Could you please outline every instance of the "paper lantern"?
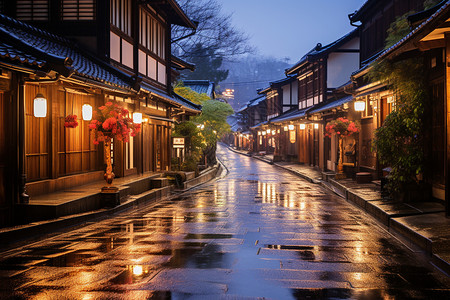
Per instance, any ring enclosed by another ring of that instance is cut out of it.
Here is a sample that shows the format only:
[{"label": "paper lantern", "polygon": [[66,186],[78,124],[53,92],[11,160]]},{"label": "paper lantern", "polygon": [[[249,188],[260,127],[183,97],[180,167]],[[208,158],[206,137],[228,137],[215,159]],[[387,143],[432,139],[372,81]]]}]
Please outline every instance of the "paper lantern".
[{"label": "paper lantern", "polygon": [[40,93],[38,93],[34,99],[34,104],[33,108],[34,116],[38,118],[41,118],[46,117],[47,111],[47,99]]},{"label": "paper lantern", "polygon": [[136,124],[141,124],[142,122],[142,113],[136,112],[134,113],[133,114],[133,122]]},{"label": "paper lantern", "polygon": [[92,118],[92,106],[88,104],[84,104],[82,107],[82,117],[84,121],[90,121]]}]

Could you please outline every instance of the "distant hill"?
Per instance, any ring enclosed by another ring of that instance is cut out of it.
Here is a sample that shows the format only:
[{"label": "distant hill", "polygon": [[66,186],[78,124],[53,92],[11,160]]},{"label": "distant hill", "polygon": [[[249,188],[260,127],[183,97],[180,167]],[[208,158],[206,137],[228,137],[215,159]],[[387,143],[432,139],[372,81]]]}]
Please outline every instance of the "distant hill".
[{"label": "distant hill", "polygon": [[252,55],[232,62],[223,62],[221,69],[228,69],[229,73],[227,79],[219,84],[221,92],[227,89],[234,89],[234,99],[229,100],[230,105],[236,110],[242,106],[243,104],[257,96],[257,90],[268,86],[269,82],[284,78],[284,71],[291,66],[286,60],[284,60],[268,57],[260,57]]}]

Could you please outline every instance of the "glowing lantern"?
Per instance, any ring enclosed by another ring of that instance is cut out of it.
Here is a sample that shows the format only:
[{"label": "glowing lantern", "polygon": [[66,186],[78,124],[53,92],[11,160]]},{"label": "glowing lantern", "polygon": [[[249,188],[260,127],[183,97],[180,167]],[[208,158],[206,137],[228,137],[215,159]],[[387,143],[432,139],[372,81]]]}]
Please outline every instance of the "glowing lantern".
[{"label": "glowing lantern", "polygon": [[82,107],[82,117],[84,121],[90,121],[92,118],[92,106],[88,104],[84,104]]},{"label": "glowing lantern", "polygon": [[272,130],[272,135],[275,135],[276,133],[276,131],[274,130]]},{"label": "glowing lantern", "polygon": [[294,124],[293,126],[292,124],[288,126],[289,130],[292,130],[290,131],[294,130]]},{"label": "glowing lantern", "polygon": [[365,103],[366,105],[365,101],[361,100],[358,100],[354,102],[354,109],[355,111],[359,111],[360,112],[365,110]]},{"label": "glowing lantern", "polygon": [[318,129],[319,128],[319,124],[317,123],[314,124],[314,129]]},{"label": "glowing lantern", "polygon": [[307,127],[306,126],[305,124],[300,124],[300,129],[303,130]]},{"label": "glowing lantern", "polygon": [[34,116],[40,118],[46,117],[47,111],[47,99],[40,93],[38,93],[34,99],[34,107],[33,105],[34,111]]},{"label": "glowing lantern", "polygon": [[271,130],[270,132],[270,129],[267,129],[266,133],[267,131],[267,134],[270,134]]},{"label": "glowing lantern", "polygon": [[284,126],[284,131],[288,131],[288,126]]},{"label": "glowing lantern", "polygon": [[134,113],[133,114],[133,123],[137,124],[141,124],[142,122],[142,113],[136,112]]}]

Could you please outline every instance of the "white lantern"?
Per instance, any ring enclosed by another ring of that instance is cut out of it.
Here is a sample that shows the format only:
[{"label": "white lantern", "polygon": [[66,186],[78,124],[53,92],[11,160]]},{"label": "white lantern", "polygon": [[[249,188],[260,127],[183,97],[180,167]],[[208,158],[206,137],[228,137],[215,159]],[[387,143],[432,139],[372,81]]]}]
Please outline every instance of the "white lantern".
[{"label": "white lantern", "polygon": [[259,132],[256,134],[261,135],[261,131],[257,131]]},{"label": "white lantern", "polygon": [[35,98],[34,100],[34,104],[33,108],[34,116],[40,118],[46,117],[47,111],[47,99],[40,93],[38,93]]},{"label": "white lantern", "polygon": [[274,130],[272,130],[272,135],[275,135],[276,133],[276,131]]},{"label": "white lantern", "polygon": [[266,131],[263,131],[262,134],[263,136],[266,135]]},{"label": "white lantern", "polygon": [[136,112],[134,113],[133,114],[133,122],[136,124],[141,124],[142,122],[142,113]]},{"label": "white lantern", "polygon": [[271,130],[270,132],[270,129],[267,129],[266,133],[267,131],[267,134],[270,134]]},{"label": "white lantern", "polygon": [[366,105],[365,101],[361,100],[358,100],[354,102],[354,109],[355,111],[359,111],[360,112],[365,110],[365,103]]},{"label": "white lantern", "polygon": [[288,126],[284,126],[284,131],[288,131]]},{"label": "white lantern", "polygon": [[319,124],[317,123],[314,124],[314,129],[318,129],[319,128]]},{"label": "white lantern", "polygon": [[293,129],[294,131],[294,125],[290,124],[289,126],[288,124],[288,129],[292,131]]},{"label": "white lantern", "polygon": [[307,127],[306,126],[305,124],[300,124],[300,129],[303,130]]},{"label": "white lantern", "polygon": [[84,121],[90,121],[92,118],[92,106],[88,104],[84,104],[82,107],[82,117]]}]

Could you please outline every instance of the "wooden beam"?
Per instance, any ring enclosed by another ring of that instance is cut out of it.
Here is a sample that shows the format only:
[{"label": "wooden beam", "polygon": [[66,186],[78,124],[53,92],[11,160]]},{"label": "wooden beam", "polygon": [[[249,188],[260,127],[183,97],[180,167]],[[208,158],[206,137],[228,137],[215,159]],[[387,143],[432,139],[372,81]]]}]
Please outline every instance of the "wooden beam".
[{"label": "wooden beam", "polygon": [[445,128],[446,146],[446,155],[445,166],[446,170],[445,175],[445,200],[446,216],[450,218],[450,132],[449,128],[450,124],[450,73],[450,34],[445,34],[445,40],[446,48],[445,46],[446,54],[446,105],[444,105],[445,110],[445,118],[446,124]]},{"label": "wooden beam", "polygon": [[446,40],[442,39],[437,40],[421,41],[417,42],[417,45],[420,51],[427,51],[433,49],[440,48],[444,48],[446,45]]}]

